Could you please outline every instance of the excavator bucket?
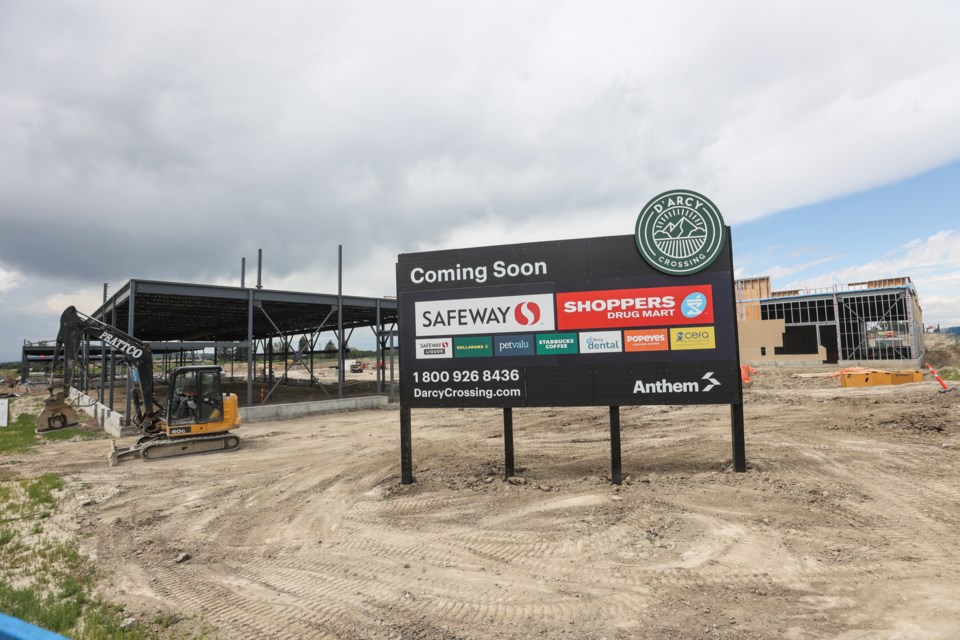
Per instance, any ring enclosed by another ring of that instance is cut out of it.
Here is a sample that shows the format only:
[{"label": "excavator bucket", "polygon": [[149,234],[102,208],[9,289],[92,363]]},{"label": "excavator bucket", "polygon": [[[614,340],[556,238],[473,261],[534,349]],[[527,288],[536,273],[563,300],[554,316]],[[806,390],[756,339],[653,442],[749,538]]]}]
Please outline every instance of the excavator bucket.
[{"label": "excavator bucket", "polygon": [[64,392],[54,395],[51,389],[51,396],[44,401],[44,405],[37,417],[37,428],[35,432],[39,434],[44,434],[76,426],[79,424],[77,420],[77,411],[67,402]]}]

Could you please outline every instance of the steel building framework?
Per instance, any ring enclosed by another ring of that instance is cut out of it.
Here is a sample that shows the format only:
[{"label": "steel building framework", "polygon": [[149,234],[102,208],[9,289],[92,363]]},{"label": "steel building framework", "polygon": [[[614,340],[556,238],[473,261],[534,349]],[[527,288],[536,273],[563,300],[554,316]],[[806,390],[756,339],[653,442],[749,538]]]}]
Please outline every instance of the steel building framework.
[{"label": "steel building framework", "polygon": [[915,360],[922,356],[922,325],[915,291],[911,285],[893,287],[840,291],[802,295],[779,296],[760,300],[761,320],[784,320],[787,331],[784,350],[792,335],[795,342],[802,342],[804,334],[826,348],[829,354],[836,354],[836,359],[854,361],[889,360]]},{"label": "steel building framework", "polygon": [[[397,320],[397,304],[394,298],[375,298],[198,284],[132,279],[106,300],[91,316],[151,344],[154,351],[161,354],[164,366],[182,364],[185,353],[212,348],[241,348],[247,353],[247,407],[252,406],[255,363],[259,353],[264,360],[265,375],[279,384],[284,377],[273,376],[273,340],[301,336],[307,340],[299,349],[285,354],[293,357],[294,363],[309,370],[311,386],[317,381],[313,373],[315,354],[327,352],[316,347],[322,333],[332,332],[338,361],[338,398],[343,396],[345,350],[355,328],[371,328],[375,335],[378,366],[384,360],[384,354],[393,344]],[[108,366],[101,367],[101,384],[105,384],[109,368],[111,396],[115,377],[115,358],[108,357]],[[23,359],[26,377],[30,362],[42,356],[35,347],[25,345]],[[386,381],[386,370],[376,366],[376,390],[379,395]],[[130,415],[131,394],[128,380],[126,416]]]}]

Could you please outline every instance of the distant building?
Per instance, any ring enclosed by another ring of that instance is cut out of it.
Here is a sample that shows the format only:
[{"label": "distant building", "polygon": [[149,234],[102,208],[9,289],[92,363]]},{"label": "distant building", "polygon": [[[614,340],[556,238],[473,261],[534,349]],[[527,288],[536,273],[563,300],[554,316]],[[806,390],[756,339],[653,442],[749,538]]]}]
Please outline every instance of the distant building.
[{"label": "distant building", "polygon": [[874,280],[820,289],[773,291],[768,276],[736,280],[736,290],[741,356],[743,361],[820,362],[851,364],[877,364],[887,361],[918,361],[922,356],[923,320],[916,290],[909,277]]}]

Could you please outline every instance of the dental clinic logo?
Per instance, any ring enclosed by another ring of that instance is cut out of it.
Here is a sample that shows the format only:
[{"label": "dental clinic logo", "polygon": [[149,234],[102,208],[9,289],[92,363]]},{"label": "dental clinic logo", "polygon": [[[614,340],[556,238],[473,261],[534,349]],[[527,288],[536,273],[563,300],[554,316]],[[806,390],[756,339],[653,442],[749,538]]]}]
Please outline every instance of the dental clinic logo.
[{"label": "dental clinic logo", "polygon": [[635,240],[639,251],[645,260],[657,270],[672,275],[687,275],[699,272],[708,266],[719,256],[724,244],[724,223],[720,212],[710,200],[696,192],[685,190],[673,190],[661,194],[649,201],[638,216],[635,233]]},{"label": "dental clinic logo", "polygon": [[681,304],[681,312],[685,318],[695,318],[699,316],[705,311],[707,304],[707,297],[702,293],[698,292],[694,292],[685,297]]},{"label": "dental clinic logo", "polygon": [[623,341],[621,331],[602,331],[598,332],[579,332],[579,343],[580,353],[584,354],[591,353],[619,353],[623,351]]},{"label": "dental clinic logo", "polygon": [[515,307],[514,314],[515,319],[518,324],[525,326],[536,324],[540,320],[541,312],[539,305],[534,302],[522,302]]}]

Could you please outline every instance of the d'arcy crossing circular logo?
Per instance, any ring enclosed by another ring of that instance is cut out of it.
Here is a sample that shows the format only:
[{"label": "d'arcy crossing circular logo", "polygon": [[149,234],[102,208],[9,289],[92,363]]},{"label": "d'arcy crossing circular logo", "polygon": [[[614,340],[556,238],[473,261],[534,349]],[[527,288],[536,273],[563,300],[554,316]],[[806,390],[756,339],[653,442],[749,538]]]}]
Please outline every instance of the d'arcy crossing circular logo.
[{"label": "d'arcy crossing circular logo", "polygon": [[720,212],[710,200],[696,192],[685,190],[674,190],[660,194],[648,202],[637,218],[635,238],[640,253],[649,264],[661,272],[673,275],[686,275],[698,272],[710,265],[718,256],[723,246],[725,226]]}]

